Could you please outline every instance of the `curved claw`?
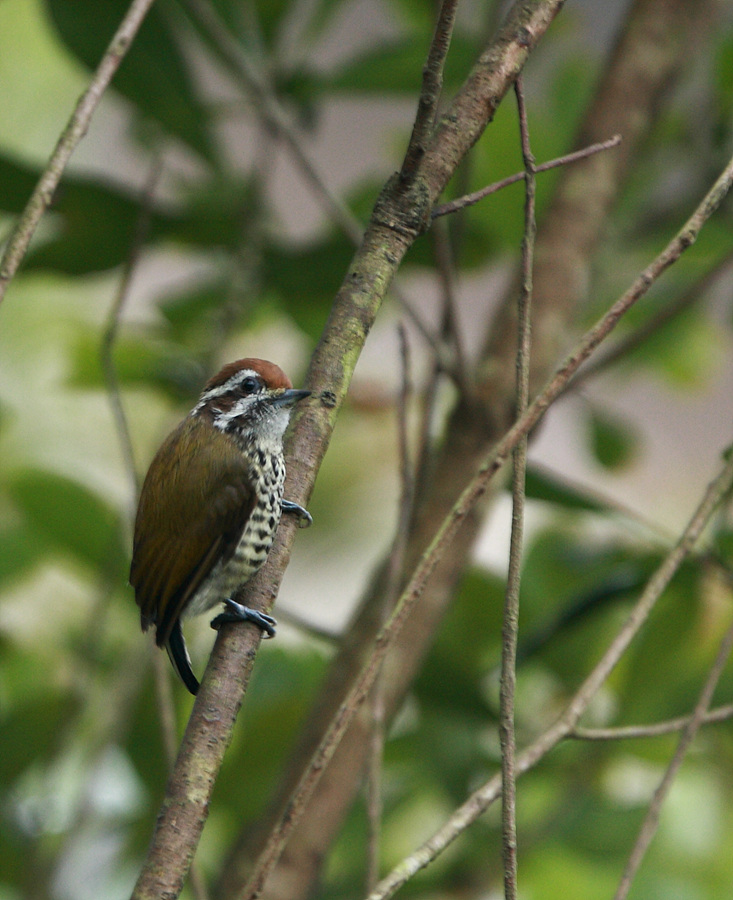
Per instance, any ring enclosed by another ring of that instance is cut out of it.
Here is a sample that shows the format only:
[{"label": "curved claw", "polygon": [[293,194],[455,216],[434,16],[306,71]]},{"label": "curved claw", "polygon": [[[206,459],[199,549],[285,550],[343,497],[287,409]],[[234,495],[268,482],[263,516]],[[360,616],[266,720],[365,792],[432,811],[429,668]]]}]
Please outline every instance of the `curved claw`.
[{"label": "curved claw", "polygon": [[230,598],[224,600],[227,610],[216,616],[211,622],[211,627],[217,630],[224,624],[243,621],[253,623],[262,630],[264,638],[272,638],[276,635],[275,627],[277,623],[273,616],[257,611],[238,603]]},{"label": "curved claw", "polygon": [[311,515],[306,509],[295,502],[284,499],[283,498],[281,506],[284,513],[292,513],[298,517],[298,528],[307,528],[312,524],[313,520]]}]

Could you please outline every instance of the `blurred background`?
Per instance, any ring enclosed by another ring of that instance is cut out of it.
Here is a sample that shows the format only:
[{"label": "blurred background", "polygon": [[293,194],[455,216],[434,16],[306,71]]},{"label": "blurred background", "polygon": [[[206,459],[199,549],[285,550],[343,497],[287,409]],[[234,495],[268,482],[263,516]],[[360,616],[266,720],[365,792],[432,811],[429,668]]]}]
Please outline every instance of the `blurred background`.
[{"label": "blurred background", "polygon": [[[229,359],[251,355],[276,360],[298,387],[354,248],[323,202],[327,190],[362,223],[406,147],[434,19],[433,5],[413,0],[217,0],[211,4],[159,0],[104,99],[0,311],[0,898],[112,899],[129,895],[147,845],[168,772],[148,634],[143,637],[127,574],[138,481],[163,437],[192,406],[205,379]],[[639,589],[691,514],[733,436],[733,221],[728,200],[691,250],[622,324],[622,352],[556,404],[533,438],[521,627],[517,733],[522,744],[548,726],[614,634]],[[315,526],[299,534],[275,612],[281,623],[277,640],[264,644],[200,847],[198,896],[229,896],[222,872],[230,847],[264,814],[317,690],[375,570],[391,547],[401,504],[398,397],[403,379],[398,324],[406,327],[412,392],[405,423],[414,457],[445,458],[460,388],[437,367],[428,333],[442,339],[450,306],[452,351],[465,371],[478,369],[516,270],[523,228],[523,186],[517,183],[465,212],[444,229],[451,259],[429,235],[417,242],[399,276],[400,300],[390,299],[371,332],[311,500]],[[574,149],[638,15],[649,10],[679,23],[672,37],[648,26],[640,71],[652,79],[669,53],[669,73],[649,103],[587,262],[585,282],[547,352],[555,363],[672,237],[711,185],[733,150],[733,17],[726,3],[569,1],[524,71],[533,151],[539,163]],[[498,768],[497,674],[511,503],[497,491],[476,528],[476,540],[391,731],[383,762],[381,871],[392,867]],[[562,746],[519,783],[520,889],[531,900],[610,897],[676,737]],[[117,0],[3,0],[0,6],[0,237],[8,234],[127,5]],[[591,725],[653,722],[689,712],[731,616],[731,519],[721,512],[702,552],[685,566],[593,707]],[[631,897],[714,900],[733,890],[733,732],[724,722],[703,731],[683,768]],[[494,809],[403,892],[407,897],[501,897],[498,809]],[[295,896],[352,897],[364,892],[369,826],[361,793],[343,809],[342,824]],[[509,97],[450,188],[453,197],[522,170],[515,105]],[[500,22],[505,4],[462,2],[444,81],[449,99]],[[195,669],[201,673],[214,636],[205,620],[186,626]],[[539,219],[549,219],[563,176],[556,169],[538,177]],[[176,729],[181,733],[193,701],[174,683]],[[294,154],[276,123],[281,113],[293,124],[301,154]],[[639,82],[616,86],[616,105],[632,103]],[[733,676],[727,668],[715,703],[731,702]],[[322,186],[303,176],[302,156],[315,162]],[[200,8],[213,10],[223,35],[207,27]],[[231,63],[230,39],[251,68]]]}]

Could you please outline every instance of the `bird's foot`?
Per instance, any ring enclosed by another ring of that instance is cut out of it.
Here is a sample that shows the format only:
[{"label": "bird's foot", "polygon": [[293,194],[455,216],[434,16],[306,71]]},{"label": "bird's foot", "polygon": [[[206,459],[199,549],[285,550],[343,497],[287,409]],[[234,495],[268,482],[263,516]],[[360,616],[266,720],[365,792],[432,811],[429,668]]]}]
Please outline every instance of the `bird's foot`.
[{"label": "bird's foot", "polygon": [[224,600],[227,610],[216,616],[211,622],[211,627],[217,630],[224,624],[243,621],[250,622],[254,624],[262,630],[265,638],[271,638],[275,636],[276,620],[270,615],[257,611],[238,603],[230,598]]},{"label": "bird's foot", "polygon": [[283,499],[281,504],[283,513],[290,513],[296,515],[298,518],[298,527],[303,528],[309,527],[313,521],[311,514],[306,509],[295,502]]}]

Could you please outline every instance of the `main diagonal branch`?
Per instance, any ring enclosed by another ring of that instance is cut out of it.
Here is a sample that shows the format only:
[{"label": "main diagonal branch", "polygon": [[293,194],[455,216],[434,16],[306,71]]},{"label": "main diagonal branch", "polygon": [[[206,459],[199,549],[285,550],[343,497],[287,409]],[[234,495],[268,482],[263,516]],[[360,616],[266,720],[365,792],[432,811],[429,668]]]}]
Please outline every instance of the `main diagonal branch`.
[{"label": "main diagonal branch", "polygon": [[[526,0],[515,2],[495,43],[483,54],[438,127],[409,187],[392,178],[379,197],[363,239],[335,300],[321,340],[312,359],[307,383],[319,401],[295,422],[290,446],[288,495],[300,502],[305,501],[327,448],[339,408],[347,392],[355,364],[392,279],[408,248],[429,224],[432,207],[458,165],[481,134],[534,47],[562,7],[564,0]],[[167,789],[145,864],[133,892],[134,899],[178,897],[206,820],[210,798],[248,683],[260,635],[252,629],[240,628],[219,632]],[[274,601],[290,552],[295,529],[287,522],[281,526],[266,565],[247,586],[247,604],[255,608],[269,608]]]}]

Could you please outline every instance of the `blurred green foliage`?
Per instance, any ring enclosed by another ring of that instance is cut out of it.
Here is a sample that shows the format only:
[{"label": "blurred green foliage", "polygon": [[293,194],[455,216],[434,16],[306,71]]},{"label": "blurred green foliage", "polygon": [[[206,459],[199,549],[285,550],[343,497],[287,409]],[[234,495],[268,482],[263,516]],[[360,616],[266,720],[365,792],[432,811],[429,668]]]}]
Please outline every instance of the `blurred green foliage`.
[{"label": "blurred green foliage", "polygon": [[[0,899],[43,896],[60,900],[126,896],[147,845],[168,772],[147,651],[126,581],[132,496],[109,406],[100,348],[117,285],[130,258],[193,274],[147,289],[123,318],[112,356],[141,469],[168,426],[187,408],[213,364],[255,342],[291,352],[302,370],[353,252],[336,227],[315,228],[306,240],[290,237],[274,198],[270,133],[244,166],[226,133],[232,118],[249,124],[254,114],[245,90],[221,98],[211,84],[230,83],[179,3],[159,0],[115,79],[112,103],[124,112],[127,151],[146,169],[162,159],[169,168],[160,196],[140,193],[145,176],[125,180],[113,155],[67,173],[0,317],[0,735]],[[599,657],[664,552],[659,539],[598,494],[538,467],[528,474],[528,504],[540,523],[529,531],[523,576],[517,728],[523,744],[551,723]],[[385,750],[383,864],[393,865],[499,767],[497,723],[503,576],[478,565],[467,573]],[[519,784],[520,880],[523,895],[534,900],[606,898],[612,894],[653,790],[674,747],[675,738],[560,746]],[[385,15],[390,38],[350,25],[346,50],[342,23],[358,3],[214,0],[233,37],[264,64],[280,102],[314,135],[339,103],[381,102],[388,110],[416,97],[434,9],[420,0],[398,0]],[[668,239],[731,147],[733,40],[729,27],[710,37],[695,109],[708,108],[704,136],[693,108],[674,105],[662,115],[610,225],[593,295],[578,317],[591,322]],[[327,642],[287,630],[279,642],[264,646],[216,791],[201,851],[204,875],[213,880],[234,837],[262,814],[330,657]],[[590,724],[643,723],[685,714],[691,708],[730,616],[730,589],[703,555],[682,569],[590,712]],[[733,886],[733,735],[727,723],[704,730],[684,768],[632,897],[717,900]],[[303,570],[343,561],[330,597],[311,590],[308,612],[319,623],[349,584],[349,600],[358,595],[351,562],[382,553],[390,521],[374,519],[375,500],[388,494],[396,467],[393,431],[379,403],[350,409],[339,424],[338,440],[370,444],[370,454],[345,452],[318,486],[316,527],[297,541]],[[533,149],[538,162],[569,150],[602,64],[570,9],[553,52],[552,33],[527,68]],[[7,0],[0,7],[0,45],[28,40],[28,68],[44,70],[47,45],[76,72],[93,69],[128,4],[125,0]],[[701,390],[719,368],[728,330],[698,305],[664,326],[620,364],[626,378],[649,372],[663,384]],[[402,895],[485,897],[501,890],[498,814],[492,809],[435,864],[407,885]],[[456,228],[455,255],[461,276],[472,279],[516,259],[523,229],[522,188],[515,185],[469,210]],[[622,332],[640,327],[729,253],[733,234],[729,204],[691,252],[621,325]],[[579,432],[585,457],[608,477],[630,468],[644,451],[644,436],[594,396]],[[447,194],[475,190],[521,168],[514,109],[506,102]],[[25,119],[0,127],[0,211],[4,224],[21,210],[41,170],[35,151],[20,159],[16,147],[35,117],[59,115],[41,106]],[[367,827],[363,802],[354,808],[327,863],[320,898],[354,897],[362,891]],[[483,28],[463,17],[448,59],[447,94],[461,83],[483,44]],[[352,210],[365,221],[380,184],[362,171],[341,192]],[[386,127],[384,175],[396,167],[411,124],[406,113],[398,136]],[[408,255],[406,276],[434,269],[432,241],[423,239]],[[721,519],[710,541],[729,568],[733,549],[730,525]],[[546,209],[557,172],[538,180],[538,211]],[[182,730],[191,699],[175,687],[178,727]],[[200,667],[209,641],[205,623],[193,642]],[[726,670],[715,702],[731,700],[733,675]],[[4,95],[24,73],[0,71]],[[488,28],[496,10],[468,10]],[[29,30],[2,28],[3,15],[25,22]],[[336,44],[336,63],[319,58],[324,47]],[[285,587],[285,601],[297,606],[298,587]]]}]

